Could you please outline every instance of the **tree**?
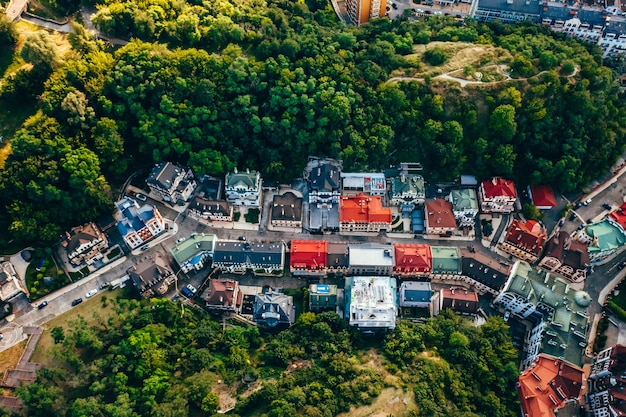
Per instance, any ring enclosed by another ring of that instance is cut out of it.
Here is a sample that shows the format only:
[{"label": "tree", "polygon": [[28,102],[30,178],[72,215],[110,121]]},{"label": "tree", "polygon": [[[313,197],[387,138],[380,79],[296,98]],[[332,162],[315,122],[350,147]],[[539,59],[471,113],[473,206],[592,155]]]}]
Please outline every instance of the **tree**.
[{"label": "tree", "polygon": [[523,214],[526,219],[538,220],[544,217],[544,213],[541,212],[534,204],[528,203],[529,204],[524,204],[522,211]]},{"label": "tree", "polygon": [[11,48],[15,46],[17,42],[18,38],[17,32],[13,23],[9,21],[8,17],[3,13],[0,17],[0,50],[3,48]]},{"label": "tree", "polygon": [[219,407],[219,398],[217,394],[213,392],[209,392],[202,400],[201,410],[208,414],[212,414],[216,413]]},{"label": "tree", "polygon": [[48,73],[55,69],[60,65],[61,61],[57,47],[53,40],[47,31],[39,30],[39,31],[29,34],[20,52],[21,56],[25,61],[33,64],[37,68],[41,68],[43,72]]},{"label": "tree", "polygon": [[57,326],[58,327],[54,327],[51,331],[51,335],[56,345],[65,339],[64,331],[63,327]]}]

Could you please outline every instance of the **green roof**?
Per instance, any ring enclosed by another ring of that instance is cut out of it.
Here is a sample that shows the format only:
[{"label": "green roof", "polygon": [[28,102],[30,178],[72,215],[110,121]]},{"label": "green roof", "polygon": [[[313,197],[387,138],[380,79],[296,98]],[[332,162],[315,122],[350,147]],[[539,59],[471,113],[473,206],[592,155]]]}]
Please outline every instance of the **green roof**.
[{"label": "green roof", "polygon": [[432,262],[432,268],[433,274],[460,274],[461,270],[461,259],[460,252],[458,247],[451,247],[431,246]]},{"label": "green roof", "polygon": [[451,197],[454,211],[473,210],[478,210],[478,202],[476,192],[474,189],[455,189],[451,191]]},{"label": "green roof", "polygon": [[240,183],[244,184],[248,188],[254,188],[256,185],[257,172],[255,171],[249,172],[236,172],[228,173],[226,176],[225,187],[234,187]]},{"label": "green roof", "polygon": [[188,238],[182,242],[179,243],[170,249],[172,256],[179,266],[184,264],[197,255],[204,252],[213,252],[217,240],[217,236],[213,234],[207,234],[202,233],[198,234],[193,234]]},{"label": "green roof", "polygon": [[609,220],[607,219],[600,222],[591,224],[586,227],[586,233],[594,239],[594,243],[587,248],[590,255],[597,252],[615,250],[622,246],[626,243],[626,235],[621,227]]},{"label": "green roof", "polygon": [[535,270],[527,262],[519,261],[514,267],[508,291],[521,295],[534,305],[539,306],[538,311],[544,313],[544,328],[540,351],[562,359],[581,367],[586,343],[586,335],[589,327],[587,310],[590,301],[588,294],[582,291],[577,291],[570,287],[567,282],[542,270]]},{"label": "green roof", "polygon": [[425,189],[424,180],[421,175],[409,174],[405,174],[394,177],[392,185],[392,191],[393,195],[398,195],[404,193],[414,193],[423,197],[425,193]]}]

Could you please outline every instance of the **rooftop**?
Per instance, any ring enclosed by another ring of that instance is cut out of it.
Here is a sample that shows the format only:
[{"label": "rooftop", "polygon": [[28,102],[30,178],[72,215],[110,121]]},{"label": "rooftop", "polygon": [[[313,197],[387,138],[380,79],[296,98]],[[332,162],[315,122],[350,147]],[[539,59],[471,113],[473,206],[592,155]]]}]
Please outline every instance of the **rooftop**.
[{"label": "rooftop", "polygon": [[541,346],[541,352],[563,359],[573,364],[580,365],[586,345],[588,326],[588,315],[587,310],[591,300],[587,292],[574,290],[563,280],[553,276],[542,270],[535,270],[527,262],[519,261],[513,265],[507,291],[521,296],[536,307],[544,316],[544,331]]},{"label": "rooftop", "polygon": [[391,223],[392,219],[392,212],[391,208],[386,208],[382,206],[382,199],[378,196],[368,196],[363,194],[359,194],[355,196],[342,196],[340,200],[340,223]]},{"label": "rooftop", "polygon": [[338,161],[330,160],[313,160],[318,163],[313,165],[309,171],[309,182],[311,190],[322,191],[327,191],[340,190],[339,182],[341,169],[341,165]]},{"label": "rooftop", "polygon": [[541,416],[553,416],[557,410],[572,400],[578,401],[583,387],[583,370],[560,359],[544,354],[540,354],[535,362],[525,371],[518,378],[520,400],[523,414],[530,417]]},{"label": "rooftop", "polygon": [[297,197],[293,192],[287,192],[281,195],[274,195],[272,202],[271,216],[271,220],[302,221],[302,206],[303,200],[301,197]]},{"label": "rooftop", "polygon": [[290,268],[309,269],[316,269],[325,268],[327,255],[328,245],[327,241],[323,240],[291,240],[290,259]]},{"label": "rooftop", "polygon": [[500,263],[494,259],[477,251],[471,251],[465,248],[460,248],[460,252],[462,257],[462,271],[463,275],[467,276],[480,283],[496,291],[500,291],[508,279],[510,270],[510,265]]},{"label": "rooftop", "polygon": [[480,307],[477,293],[468,289],[457,287],[458,288],[453,287],[451,288],[443,288],[440,290],[441,300],[441,309],[451,309],[456,312],[473,314],[478,312],[479,307]]},{"label": "rooftop", "polygon": [[198,234],[193,234],[183,241],[177,244],[170,249],[171,254],[178,265],[180,266],[190,261],[199,254],[206,252],[213,252],[217,241],[217,236],[213,234],[207,234],[202,233]]},{"label": "rooftop", "polygon": [[74,227],[68,232],[66,232],[66,237],[61,243],[68,253],[72,253],[83,244],[87,244],[96,240],[102,238],[102,234],[93,221],[80,226]]},{"label": "rooftop", "polygon": [[594,223],[586,226],[585,231],[593,240],[592,244],[588,248],[589,255],[599,252],[618,249],[626,243],[626,233],[621,227],[610,218],[608,218],[596,223]]},{"label": "rooftop", "polygon": [[216,243],[212,262],[217,263],[231,265],[267,265],[282,266],[283,261],[284,247],[282,243],[253,243],[238,241],[224,241],[220,240]]},{"label": "rooftop", "polygon": [[230,188],[235,188],[241,186],[250,189],[255,189],[257,185],[257,181],[260,174],[256,171],[252,171],[240,172],[236,171],[226,174],[225,183],[225,187]]},{"label": "rooftop", "polygon": [[432,228],[438,227],[443,228],[456,228],[456,220],[453,212],[452,203],[439,198],[438,198],[433,201],[426,202],[427,227]]},{"label": "rooftop", "polygon": [[[517,196],[515,185],[512,181],[498,177],[493,177],[492,179],[483,181],[481,185],[484,190],[484,194],[486,198],[505,197],[516,198]],[[500,1],[499,3],[504,3]]]},{"label": "rooftop", "polygon": [[[228,279],[210,279],[208,289],[200,296],[205,302],[207,306],[232,307],[234,308],[241,300],[241,296],[238,292],[238,283],[236,280]],[[237,292],[238,297],[235,296]]]},{"label": "rooftop", "polygon": [[271,291],[263,294],[256,294],[254,302],[254,308],[253,319],[259,324],[272,328],[282,325],[291,325],[295,320],[295,310],[292,296],[288,296],[280,292]]},{"label": "rooftop", "polygon": [[138,231],[142,229],[146,226],[146,222],[154,217],[157,209],[152,206],[147,204],[141,206],[134,200],[126,197],[116,203],[117,208],[121,212],[123,219],[116,224],[122,236],[126,235],[129,231]]},{"label": "rooftop", "polygon": [[388,277],[369,277],[365,276],[361,277],[346,277],[346,313],[348,317],[350,325],[356,326],[362,328],[386,328],[391,329],[395,328],[395,323],[397,312],[396,295],[396,283],[395,279]]},{"label": "rooftop", "polygon": [[540,222],[533,220],[521,221],[523,220],[513,219],[505,237],[504,241],[520,248],[527,252],[532,253],[538,256],[541,254],[544,243],[547,237],[547,233],[544,227]]},{"label": "rooftop", "polygon": [[451,191],[450,198],[452,200],[453,210],[456,211],[465,211],[478,210],[478,202],[476,192],[474,189],[454,189]]},{"label": "rooftop", "polygon": [[529,185],[529,195],[533,202],[536,207],[546,209],[550,209],[556,205],[556,200],[554,192],[551,186],[547,185]]},{"label": "rooftop", "polygon": [[461,271],[461,258],[459,248],[455,246],[448,247],[440,246],[430,246],[432,258],[432,272],[438,274],[459,274]]},{"label": "rooftop", "polygon": [[393,248],[391,245],[387,245],[371,243],[366,243],[364,244],[353,244],[349,245],[349,264],[352,266],[370,266],[393,267],[394,263],[393,252]]},{"label": "rooftop", "polygon": [[398,196],[404,194],[421,196],[423,198],[425,194],[424,178],[420,175],[412,174],[407,175],[399,175],[394,177],[392,181],[392,196]]},{"label": "rooftop", "polygon": [[395,256],[394,272],[405,273],[429,273],[432,269],[432,258],[430,246],[426,244],[395,244],[393,245]]},{"label": "rooftop", "polygon": [[579,241],[572,240],[569,234],[564,231],[560,231],[559,233],[552,236],[545,245],[545,250],[544,257],[552,257],[557,259],[563,264],[571,267],[575,270],[583,269],[590,264],[589,256],[587,250],[587,246]]},{"label": "rooftop", "polygon": [[143,295],[148,291],[153,293],[144,295],[164,294],[168,289],[168,285],[163,283],[165,279],[173,274],[168,261],[163,254],[157,252],[156,256],[150,256],[143,259],[140,262],[128,269],[128,274],[137,290]]},{"label": "rooftop", "polygon": [[186,168],[180,166],[169,162],[162,162],[155,165],[150,174],[146,180],[147,184],[153,184],[165,189],[170,189],[180,175],[186,173]]},{"label": "rooftop", "polygon": [[609,216],[615,223],[619,224],[622,228],[626,230],[626,203],[625,203],[616,210],[610,213]]},{"label": "rooftop", "polygon": [[340,175],[342,179],[342,185],[344,189],[361,190],[367,193],[378,193],[386,191],[386,181],[383,173],[341,173]]},{"label": "rooftop", "polygon": [[412,307],[410,306],[420,307],[430,303],[433,293],[429,282],[404,281],[400,286],[399,295],[400,300],[399,303],[401,307]]},{"label": "rooftop", "polygon": [[344,242],[327,242],[327,260],[326,264],[328,268],[337,268],[348,267],[348,244]]}]

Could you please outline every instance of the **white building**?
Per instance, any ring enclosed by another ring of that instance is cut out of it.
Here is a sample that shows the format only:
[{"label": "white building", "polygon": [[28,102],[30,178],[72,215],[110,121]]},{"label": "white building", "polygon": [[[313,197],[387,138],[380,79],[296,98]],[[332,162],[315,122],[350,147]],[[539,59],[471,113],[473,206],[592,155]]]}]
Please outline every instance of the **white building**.
[{"label": "white building", "polygon": [[387,193],[386,180],[383,173],[341,173],[343,195],[356,195],[362,193],[367,195],[385,197]]},{"label": "white building", "polygon": [[467,227],[472,228],[475,226],[475,218],[478,213],[479,209],[476,191],[472,189],[456,189],[451,191],[449,198],[449,201],[452,203],[454,215],[459,228]]},{"label": "white building", "polygon": [[246,170],[246,173],[239,173],[235,168],[235,171],[226,175],[225,180],[225,186],[226,200],[234,205],[243,206],[260,207],[262,188],[262,180],[259,172]]},{"label": "white building", "polygon": [[131,249],[135,249],[151,239],[165,231],[165,222],[157,208],[147,204],[140,207],[135,200],[129,198],[125,198],[115,203],[120,213],[120,219],[117,223],[117,227],[124,240]]},{"label": "white building", "polygon": [[349,265],[349,273],[356,275],[391,275],[394,264],[394,248],[390,245],[386,245],[367,243],[361,244],[349,245],[348,249],[349,253],[348,259]]},{"label": "white building", "polygon": [[365,276],[361,277],[346,277],[345,294],[345,313],[350,325],[359,328],[359,330],[370,333],[376,331],[388,329],[394,329],[397,315],[396,292],[396,280],[387,276]]}]

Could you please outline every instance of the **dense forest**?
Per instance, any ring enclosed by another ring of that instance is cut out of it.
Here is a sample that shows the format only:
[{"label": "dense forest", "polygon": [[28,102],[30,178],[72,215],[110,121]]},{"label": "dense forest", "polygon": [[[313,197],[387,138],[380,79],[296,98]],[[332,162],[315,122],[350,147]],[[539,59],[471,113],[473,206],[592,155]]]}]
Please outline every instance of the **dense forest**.
[{"label": "dense forest", "polygon": [[[450,180],[464,172],[479,176],[504,175],[525,183],[548,182],[565,191],[579,189],[608,168],[624,150],[625,107],[612,69],[602,66],[599,50],[527,22],[512,26],[499,23],[459,22],[444,16],[415,22],[378,20],[359,28],[340,25],[327,1],[241,0],[154,2],[109,0],[99,5],[93,22],[108,36],[133,36],[127,46],[112,49],[78,25],[70,36],[72,51],[61,55],[46,32],[31,33],[17,52],[27,64],[5,77],[0,92],[0,101],[33,100],[39,109],[11,139],[12,150],[0,175],[0,218],[13,237],[24,242],[55,240],[65,228],[90,219],[111,206],[110,186],[136,170],[162,160],[177,161],[192,167],[197,174],[222,175],[233,167],[259,169],[267,180],[289,181],[300,174],[309,154],[343,159],[346,170],[378,169],[398,161],[421,161],[428,180]],[[424,76],[417,80],[389,81],[391,77],[411,77],[427,68],[443,65],[449,57],[444,48],[434,48],[422,55],[414,53],[417,47],[437,44],[465,43],[505,50],[510,58],[494,64],[506,66],[515,80],[465,88]],[[9,22],[0,22],[0,42],[10,46],[16,43]]]},{"label": "dense forest", "polygon": [[[515,417],[519,409],[515,386],[517,371],[515,363],[517,352],[511,343],[508,328],[501,318],[491,318],[480,328],[448,311],[422,324],[403,322],[383,340],[365,339],[335,313],[303,313],[291,329],[274,335],[262,333],[255,327],[230,323],[226,325],[195,309],[188,309],[181,315],[180,306],[167,300],[136,301],[123,298],[105,298],[102,305],[112,304],[114,313],[108,320],[95,313],[89,319],[81,317],[65,326],[51,329],[56,342],[50,353],[56,365],[39,370],[37,381],[18,390],[19,396],[24,399],[28,417],[60,417],[209,416],[215,414],[220,404],[219,385],[231,388],[230,396],[238,400],[231,415],[278,417],[284,416],[331,417],[357,406],[372,404],[384,389],[391,388],[415,400],[407,402],[403,414],[428,417]],[[241,380],[244,375],[259,379],[250,387]],[[378,363],[372,363],[377,356],[384,358]]]}]

